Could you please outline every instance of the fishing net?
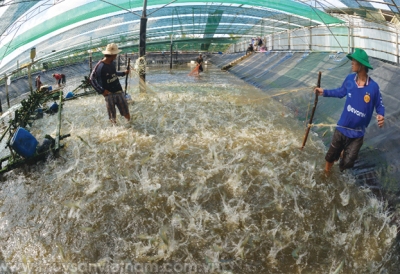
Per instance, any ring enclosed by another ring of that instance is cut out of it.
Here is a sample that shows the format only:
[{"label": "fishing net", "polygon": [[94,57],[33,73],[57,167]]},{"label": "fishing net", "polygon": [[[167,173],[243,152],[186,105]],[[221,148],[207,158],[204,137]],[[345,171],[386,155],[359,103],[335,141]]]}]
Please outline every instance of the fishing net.
[{"label": "fishing net", "polygon": [[199,70],[200,66],[198,63],[195,68],[188,74],[188,76],[192,76],[197,75],[199,74]]}]

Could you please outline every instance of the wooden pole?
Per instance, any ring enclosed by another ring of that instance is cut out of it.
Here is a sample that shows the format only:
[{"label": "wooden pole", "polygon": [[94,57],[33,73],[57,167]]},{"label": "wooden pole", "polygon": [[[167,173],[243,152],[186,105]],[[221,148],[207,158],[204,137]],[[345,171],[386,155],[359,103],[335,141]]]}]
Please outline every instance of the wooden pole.
[{"label": "wooden pole", "polygon": [[[314,105],[312,111],[308,125],[306,131],[303,141],[301,149],[303,149],[305,145],[311,128],[312,122],[315,112],[318,101],[318,96],[319,96],[317,92],[316,91],[315,96]],[[321,72],[319,72],[317,86],[319,88],[321,84]]]}]

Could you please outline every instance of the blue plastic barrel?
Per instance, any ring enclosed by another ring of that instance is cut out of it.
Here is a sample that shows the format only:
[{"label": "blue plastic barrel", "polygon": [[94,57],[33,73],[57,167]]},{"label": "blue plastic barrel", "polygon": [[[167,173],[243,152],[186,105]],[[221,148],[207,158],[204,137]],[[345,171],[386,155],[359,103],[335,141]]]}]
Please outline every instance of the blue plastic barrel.
[{"label": "blue plastic barrel", "polygon": [[25,158],[27,158],[31,157],[35,154],[37,145],[38,145],[38,141],[36,139],[30,132],[25,129],[19,126],[17,130],[14,134],[10,144],[13,149],[20,155]]},{"label": "blue plastic barrel", "polygon": [[52,91],[52,86],[48,86],[48,91]]},{"label": "blue plastic barrel", "polygon": [[65,98],[68,99],[66,98],[70,98],[74,97],[74,93],[72,92],[68,92]]}]

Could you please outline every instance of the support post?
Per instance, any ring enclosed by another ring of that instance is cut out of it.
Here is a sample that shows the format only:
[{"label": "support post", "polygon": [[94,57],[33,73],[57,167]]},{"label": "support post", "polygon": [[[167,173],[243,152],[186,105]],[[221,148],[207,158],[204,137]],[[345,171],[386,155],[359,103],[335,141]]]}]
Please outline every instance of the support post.
[{"label": "support post", "polygon": [[170,69],[172,69],[172,62],[173,48],[172,36],[171,35],[171,39],[170,52]]},{"label": "support post", "polygon": [[275,31],[274,28],[275,22],[273,22],[273,29],[271,39],[271,50],[274,50],[274,35]]},{"label": "support post", "polygon": [[[139,52],[139,58],[145,56],[146,52],[146,40],[147,20],[146,10],[147,8],[147,0],[143,0],[143,7],[142,16],[140,22],[140,31]],[[146,72],[146,62],[143,62],[143,67],[144,67],[140,72],[139,78],[142,83],[141,85],[140,83],[140,92],[146,92],[145,80]]]},{"label": "support post", "polygon": [[29,64],[28,67],[28,74],[29,88],[32,95],[33,92],[32,82],[31,75],[31,64]]},{"label": "support post", "polygon": [[291,39],[290,24],[290,14],[288,17],[288,49],[290,52],[291,48]]},{"label": "support post", "polygon": [[396,29],[396,50],[397,64],[399,65],[400,60],[399,59],[399,42],[398,44],[399,36],[398,29]]},{"label": "support post", "polygon": [[93,68],[92,67],[92,50],[89,50],[89,71],[90,69],[89,75],[91,73]]},{"label": "support post", "polygon": [[121,65],[120,66],[121,62],[120,55],[118,55],[117,62],[117,71],[120,71],[121,67],[120,69]]},{"label": "support post", "polygon": [[174,21],[174,16],[173,16],[174,14],[172,13],[172,31],[170,35],[171,35],[170,38],[170,70],[172,70],[172,62],[173,46],[173,37]]},{"label": "support post", "polygon": [[350,32],[351,26],[350,28],[350,23],[349,21],[348,32],[348,53],[350,53],[350,49],[351,45],[350,46],[351,42],[350,36]]},{"label": "support post", "polygon": [[33,94],[32,82],[31,75],[31,67],[34,63],[34,59],[36,56],[36,48],[34,47],[32,48],[31,49],[30,54],[31,62],[28,67],[29,84],[29,89],[30,87],[31,94]]},{"label": "support post", "polygon": [[60,96],[59,99],[58,117],[58,123],[56,135],[55,145],[55,149],[57,152],[60,147],[60,143],[61,121],[62,123],[61,118],[62,107],[63,99],[63,92],[64,91],[60,90],[59,95]]},{"label": "support post", "polygon": [[5,76],[5,81],[6,95],[8,110],[10,107],[9,94],[7,80],[8,82],[8,78],[9,77]]}]

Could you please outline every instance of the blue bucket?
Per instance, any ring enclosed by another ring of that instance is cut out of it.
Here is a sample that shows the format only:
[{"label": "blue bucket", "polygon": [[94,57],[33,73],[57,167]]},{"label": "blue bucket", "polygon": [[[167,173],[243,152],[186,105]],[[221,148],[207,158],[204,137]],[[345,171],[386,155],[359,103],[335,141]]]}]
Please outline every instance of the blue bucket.
[{"label": "blue bucket", "polygon": [[48,86],[48,91],[52,91],[52,86]]},{"label": "blue bucket", "polygon": [[70,98],[74,97],[74,93],[72,92],[68,92],[65,98],[68,99],[66,98]]},{"label": "blue bucket", "polygon": [[19,126],[13,137],[10,144],[13,149],[20,155],[25,158],[27,158],[31,157],[35,154],[36,150],[36,146],[38,145],[38,141],[35,138],[30,132],[25,129]]}]

